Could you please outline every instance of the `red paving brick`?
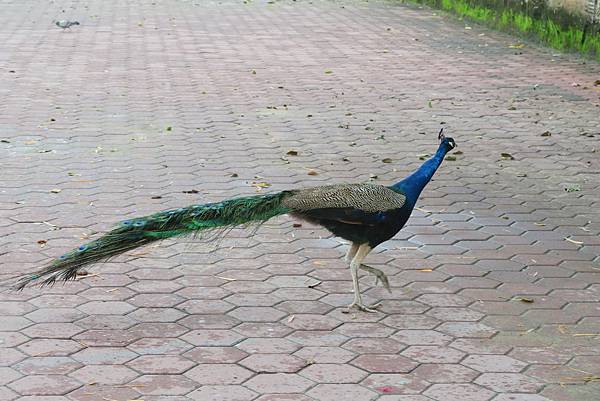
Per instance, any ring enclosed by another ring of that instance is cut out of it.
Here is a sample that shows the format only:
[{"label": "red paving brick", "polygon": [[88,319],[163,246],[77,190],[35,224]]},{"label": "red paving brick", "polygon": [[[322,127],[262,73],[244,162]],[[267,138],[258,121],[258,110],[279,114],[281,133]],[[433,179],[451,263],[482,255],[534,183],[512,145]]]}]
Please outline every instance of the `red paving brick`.
[{"label": "red paving brick", "polygon": [[[369,256],[369,263],[388,273],[393,293],[374,287],[372,276],[361,279],[367,302],[383,300],[377,314],[342,313],[352,298],[350,276],[342,257],[348,246],[319,228],[280,216],[253,233],[235,229],[223,241],[171,240],[129,253],[91,271],[96,274],[64,286],[0,294],[0,399],[26,401],[96,401],[100,399],[160,401],[307,401],[311,400],[450,401],[591,401],[600,391],[597,381],[600,322],[600,195],[598,145],[600,118],[599,65],[530,44],[521,49],[510,48],[518,39],[444,16],[438,12],[388,1],[150,1],[33,2],[3,2],[0,32],[0,141],[3,156],[0,183],[0,260],[3,279],[37,267],[124,218],[170,208],[258,192],[253,182],[268,182],[272,191],[319,184],[370,181],[387,185],[403,177],[422,163],[418,156],[435,150],[435,135],[441,125],[457,140],[461,153],[445,163],[425,191],[406,229]],[[51,21],[64,18],[78,19],[82,24],[64,33]]]}]

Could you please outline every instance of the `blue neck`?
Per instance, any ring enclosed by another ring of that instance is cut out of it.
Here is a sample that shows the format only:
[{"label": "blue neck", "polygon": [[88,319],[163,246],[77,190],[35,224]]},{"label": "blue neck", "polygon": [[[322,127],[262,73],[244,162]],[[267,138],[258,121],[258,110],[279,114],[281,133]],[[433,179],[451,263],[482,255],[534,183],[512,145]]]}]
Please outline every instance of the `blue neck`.
[{"label": "blue neck", "polygon": [[434,156],[425,162],[412,174],[406,178],[392,186],[393,189],[399,189],[407,196],[407,200],[414,206],[419,196],[426,184],[430,181],[434,174],[441,164],[448,150],[444,144],[441,144]]}]

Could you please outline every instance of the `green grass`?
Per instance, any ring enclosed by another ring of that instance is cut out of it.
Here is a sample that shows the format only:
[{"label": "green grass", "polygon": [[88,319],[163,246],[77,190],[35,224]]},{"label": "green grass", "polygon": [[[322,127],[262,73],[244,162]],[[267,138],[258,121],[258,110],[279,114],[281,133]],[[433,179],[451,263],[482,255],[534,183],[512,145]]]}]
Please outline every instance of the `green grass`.
[{"label": "green grass", "polygon": [[497,10],[484,5],[472,4],[466,0],[409,0],[414,2],[424,4],[450,12],[460,17],[465,18],[499,29],[518,33],[530,38],[534,38],[554,48],[565,51],[574,51],[595,58],[600,61],[600,30],[590,31],[585,35],[583,29],[576,25],[562,26],[548,17],[534,18],[524,12],[510,9]]}]

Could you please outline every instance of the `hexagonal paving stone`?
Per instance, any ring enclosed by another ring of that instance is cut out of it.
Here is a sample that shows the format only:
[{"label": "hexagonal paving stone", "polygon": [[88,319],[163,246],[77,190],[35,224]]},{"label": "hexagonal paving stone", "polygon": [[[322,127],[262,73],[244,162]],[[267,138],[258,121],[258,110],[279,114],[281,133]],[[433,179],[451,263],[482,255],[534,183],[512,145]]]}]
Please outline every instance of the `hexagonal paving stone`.
[{"label": "hexagonal paving stone", "polygon": [[196,389],[197,385],[195,382],[184,376],[180,375],[143,375],[132,381],[128,384],[130,385],[142,394],[147,395],[156,395],[160,396],[177,395],[181,395],[186,394]]},{"label": "hexagonal paving stone", "polygon": [[34,298],[29,302],[40,308],[59,307],[75,307],[87,301],[86,299],[82,297],[77,295],[61,294],[43,294]]},{"label": "hexagonal paving stone", "polygon": [[18,316],[23,316],[36,309],[34,306],[27,302],[9,301],[0,301],[0,315],[5,316],[11,315]]},{"label": "hexagonal paving stone", "polygon": [[253,377],[245,382],[245,386],[261,394],[268,393],[303,393],[315,383],[298,375],[293,373],[278,373],[274,374],[262,373]]},{"label": "hexagonal paving stone", "polygon": [[297,314],[289,317],[285,322],[285,324],[295,329],[302,330],[331,330],[340,325],[342,323],[337,320],[327,316],[323,316],[314,314]]},{"label": "hexagonal paving stone", "polygon": [[249,354],[235,347],[197,347],[185,353],[184,356],[197,363],[235,363],[244,358]]},{"label": "hexagonal paving stone", "polygon": [[325,347],[330,346],[339,346],[348,340],[348,337],[331,331],[296,331],[287,336],[288,339],[303,346]]},{"label": "hexagonal paving stone", "polygon": [[414,345],[416,346],[411,346],[400,353],[400,354],[420,363],[458,363],[465,355],[463,352],[443,346],[434,346]]},{"label": "hexagonal paving stone", "polygon": [[303,369],[300,373],[303,376],[317,383],[359,383],[368,373],[349,365],[331,364],[312,364]]},{"label": "hexagonal paving stone", "polygon": [[253,375],[252,372],[235,364],[216,364],[205,364],[199,365],[186,372],[185,375],[201,385],[215,385],[240,384]]},{"label": "hexagonal paving stone", "polygon": [[211,315],[203,314],[201,315],[190,315],[177,321],[177,324],[183,327],[194,330],[201,329],[199,330],[206,329],[210,330],[215,329],[229,329],[239,325],[240,322],[236,319],[229,316],[218,315]]},{"label": "hexagonal paving stone", "polygon": [[447,322],[438,326],[436,330],[455,337],[462,338],[489,338],[498,332],[494,329],[493,328],[478,322]]},{"label": "hexagonal paving stone", "polygon": [[33,321],[19,316],[3,316],[2,321],[2,330],[7,331],[19,331],[26,327],[33,325],[34,323]]},{"label": "hexagonal paving stone", "polygon": [[418,364],[405,357],[400,355],[372,354],[364,354],[353,360],[352,364],[369,372],[378,373],[407,373],[414,369]]},{"label": "hexagonal paving stone", "polygon": [[26,355],[16,350],[16,349],[7,348],[1,350],[0,355],[0,366],[10,366],[26,358]]},{"label": "hexagonal paving stone", "polygon": [[580,370],[584,371],[593,375],[600,375],[600,355],[586,355],[584,356],[576,356],[569,362],[569,366],[576,370]]},{"label": "hexagonal paving stone", "polygon": [[248,401],[252,400],[256,397],[256,393],[246,388],[239,385],[216,385],[214,386],[203,386],[189,394],[188,397],[195,401]]},{"label": "hexagonal paving stone", "polygon": [[172,293],[182,288],[182,285],[175,281],[161,280],[140,280],[126,286],[130,289],[138,293]]},{"label": "hexagonal paving stone", "polygon": [[128,348],[135,353],[142,355],[155,355],[176,354],[180,354],[194,347],[186,342],[179,339],[171,338],[143,338],[129,345]]},{"label": "hexagonal paving stone", "polygon": [[[414,374],[370,374],[362,383],[362,385],[380,394],[418,394],[428,387],[429,383],[418,376]],[[408,401],[411,397],[406,397]],[[396,397],[402,399],[405,397]]]},{"label": "hexagonal paving stone", "polygon": [[175,308],[138,308],[132,311],[128,316],[137,320],[141,322],[175,322],[185,316],[183,312]]},{"label": "hexagonal paving stone", "polygon": [[87,330],[78,335],[73,337],[76,340],[90,347],[120,347],[125,346],[133,342],[138,338],[136,334],[126,329],[127,330]]},{"label": "hexagonal paving stone", "polygon": [[130,304],[126,302],[118,301],[92,301],[79,306],[78,307],[79,310],[89,315],[123,315],[135,309],[135,307]]},{"label": "hexagonal paving stone", "polygon": [[423,394],[437,401],[485,401],[489,400],[493,397],[494,393],[488,390],[474,384],[466,384],[435,384],[428,388]]},{"label": "hexagonal paving stone", "polygon": [[303,313],[308,314],[315,314],[324,315],[333,309],[333,307],[324,303],[317,301],[313,301],[307,300],[303,301],[297,300],[290,300],[279,303],[277,306],[277,309],[284,311],[290,314],[299,314]]},{"label": "hexagonal paving stone", "polygon": [[68,357],[59,357],[50,356],[46,357],[31,357],[24,360],[13,366],[16,369],[20,372],[26,375],[62,374],[66,374],[75,370],[82,366],[81,363]]},{"label": "hexagonal paving stone", "polygon": [[463,338],[457,339],[448,345],[451,347],[472,354],[503,354],[509,352],[512,348],[509,341],[499,340],[500,336],[495,336],[492,340],[476,338]]},{"label": "hexagonal paving stone", "polygon": [[10,401],[15,399],[18,398],[18,394],[11,390],[7,387],[2,386],[1,388],[0,386],[0,399]]},{"label": "hexagonal paving stone", "polygon": [[512,393],[508,394],[500,394],[492,400],[494,401],[551,401],[550,399],[537,394],[523,394]]},{"label": "hexagonal paving stone", "polygon": [[348,337],[362,337],[366,338],[371,337],[387,337],[395,331],[392,329],[387,327],[380,323],[345,323],[338,327],[335,331],[344,335]]},{"label": "hexagonal paving stone", "polygon": [[479,375],[479,372],[461,365],[459,364],[422,364],[415,369],[414,374],[432,383],[458,383],[471,382],[475,377]]},{"label": "hexagonal paving stone", "polygon": [[189,314],[223,314],[235,308],[234,304],[220,300],[190,300],[178,305],[178,309],[179,309]]},{"label": "hexagonal paving stone", "polygon": [[268,307],[238,307],[227,314],[243,322],[275,322],[279,320],[287,314],[274,308]]},{"label": "hexagonal paving stone", "polygon": [[149,322],[145,323],[138,323],[127,330],[137,338],[163,338],[178,337],[189,331],[187,328],[176,323],[158,322]]},{"label": "hexagonal paving stone", "polygon": [[[19,401],[70,401],[70,399],[65,396],[41,396],[34,395],[30,396],[27,396],[18,398]],[[6,400],[4,399],[8,400],[11,398],[4,398],[1,389],[0,391],[0,395],[1,399]]]},{"label": "hexagonal paving stone", "polygon": [[240,306],[246,306],[267,307],[272,306],[281,302],[281,299],[277,297],[272,294],[263,294],[241,293],[233,294],[224,299],[224,300],[233,305]]},{"label": "hexagonal paving stone", "polygon": [[39,338],[46,339],[50,338],[61,339],[70,339],[77,334],[82,332],[83,329],[72,323],[39,323],[30,326],[23,330],[24,334],[31,338]]},{"label": "hexagonal paving stone", "polygon": [[302,394],[266,394],[256,399],[255,401],[314,401],[314,399]]},{"label": "hexagonal paving stone", "polygon": [[178,355],[143,355],[127,363],[128,366],[144,374],[180,374],[186,371],[192,367],[194,363],[187,359]]},{"label": "hexagonal paving stone", "polygon": [[65,376],[57,375],[30,375],[17,380],[8,385],[11,389],[22,395],[64,395],[81,386],[81,383],[74,379]]},{"label": "hexagonal paving stone", "polygon": [[494,391],[504,393],[504,392],[519,393],[536,393],[540,391],[544,384],[532,378],[519,373],[484,373],[475,379],[475,383],[486,387]]},{"label": "hexagonal paving stone", "polygon": [[484,314],[473,310],[468,308],[448,307],[437,307],[425,312],[429,315],[437,319],[445,321],[477,321],[484,317]]},{"label": "hexagonal paving stone", "polygon": [[424,315],[391,315],[383,320],[383,323],[391,327],[398,329],[433,329],[441,323],[440,321],[432,317]]},{"label": "hexagonal paving stone", "polygon": [[173,307],[185,301],[184,298],[174,294],[154,294],[143,293],[134,296],[133,298],[129,298],[127,302],[138,307],[150,308],[155,307]]},{"label": "hexagonal paving stone", "polygon": [[503,355],[470,355],[461,363],[464,365],[481,372],[521,372],[527,365],[527,364],[510,357]]},{"label": "hexagonal paving stone", "polygon": [[72,354],[84,348],[84,345],[74,340],[58,339],[33,339],[19,346],[18,348],[29,355],[36,356],[63,356]]},{"label": "hexagonal paving stone", "polygon": [[91,385],[85,385],[68,394],[68,399],[75,401],[124,400],[141,399],[140,393],[134,390],[134,388],[126,386],[102,385],[93,384]]},{"label": "hexagonal paving stone", "polygon": [[299,349],[299,345],[286,339],[278,338],[250,338],[240,342],[237,346],[238,348],[250,354],[257,353],[292,353]]},{"label": "hexagonal paving stone", "polygon": [[374,354],[378,353],[387,354],[394,354],[399,352],[406,347],[406,346],[390,338],[354,338],[344,344],[343,348],[353,351],[360,354]]},{"label": "hexagonal paving stone", "polygon": [[113,365],[123,364],[137,357],[135,353],[127,349],[118,347],[88,347],[72,355],[72,358],[86,365],[94,365],[115,364]]},{"label": "hexagonal paving stone", "polygon": [[445,345],[450,343],[453,339],[452,337],[434,330],[400,330],[392,335],[391,337],[401,343],[412,345]]},{"label": "hexagonal paving stone", "polygon": [[259,373],[293,373],[298,371],[307,365],[306,361],[291,355],[281,354],[253,354],[238,363],[248,368],[249,369]]},{"label": "hexagonal paving stone", "polygon": [[304,360],[308,363],[345,363],[354,358],[356,354],[338,347],[304,347],[297,351],[294,355]]},{"label": "hexagonal paving stone", "polygon": [[0,348],[5,348],[14,347],[27,342],[29,338],[20,333],[16,332],[0,332]]},{"label": "hexagonal paving stone", "polygon": [[34,322],[39,323],[71,323],[84,317],[85,317],[85,313],[81,312],[76,309],[66,308],[42,308],[34,311],[25,315],[26,318]]},{"label": "hexagonal paving stone", "polygon": [[114,384],[123,384],[128,382],[138,376],[138,374],[132,370],[124,366],[118,365],[90,365],[77,370],[69,375],[83,383]]},{"label": "hexagonal paving stone", "polygon": [[8,367],[0,367],[0,385],[5,385],[23,376],[20,373],[15,370]]},{"label": "hexagonal paving stone", "polygon": [[247,337],[284,337],[293,331],[293,329],[280,323],[242,323],[235,327],[233,330]]},{"label": "hexagonal paving stone", "polygon": [[194,330],[180,337],[181,339],[196,346],[230,346],[235,344],[240,341],[243,337],[229,330]]},{"label": "hexagonal paving stone", "polygon": [[121,330],[129,328],[135,325],[136,321],[128,316],[114,315],[92,315],[77,321],[77,325],[87,329],[96,330],[114,329],[118,330],[121,329]]},{"label": "hexagonal paving stone", "polygon": [[338,401],[342,400],[365,401],[373,400],[377,398],[377,394],[357,384],[319,384],[306,393],[308,395],[320,401]]}]

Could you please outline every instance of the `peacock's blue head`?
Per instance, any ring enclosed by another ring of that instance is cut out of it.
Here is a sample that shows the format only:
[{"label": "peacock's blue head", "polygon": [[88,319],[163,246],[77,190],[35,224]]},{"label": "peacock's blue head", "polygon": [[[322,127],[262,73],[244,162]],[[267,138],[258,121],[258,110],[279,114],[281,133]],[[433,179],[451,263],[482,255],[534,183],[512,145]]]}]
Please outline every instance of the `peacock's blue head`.
[{"label": "peacock's blue head", "polygon": [[456,143],[453,138],[449,137],[446,137],[443,132],[443,128],[442,128],[439,133],[438,137],[440,141],[440,146],[445,146],[446,153],[447,152],[448,152],[455,148],[457,146]]}]

